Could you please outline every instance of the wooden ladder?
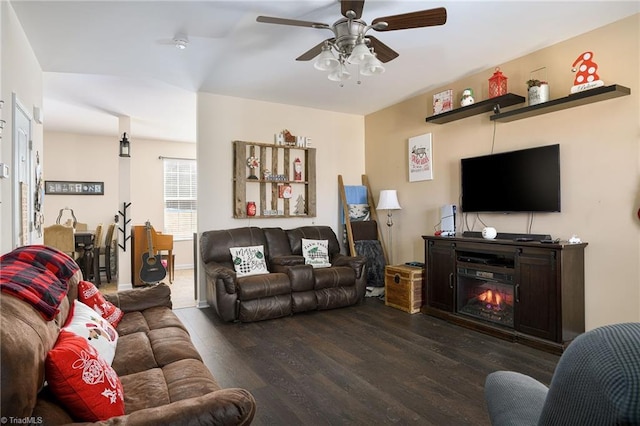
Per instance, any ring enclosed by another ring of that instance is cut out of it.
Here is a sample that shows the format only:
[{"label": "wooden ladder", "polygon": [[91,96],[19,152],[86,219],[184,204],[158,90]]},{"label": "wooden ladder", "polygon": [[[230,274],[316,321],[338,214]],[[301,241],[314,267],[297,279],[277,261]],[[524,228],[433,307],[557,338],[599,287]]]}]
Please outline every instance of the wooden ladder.
[{"label": "wooden ladder", "polygon": [[[352,256],[357,256],[355,245],[349,212],[349,204],[346,197],[345,186],[343,180],[342,175],[338,175],[339,193],[344,215],[345,225],[349,250],[349,254]],[[381,244],[386,264],[388,264],[388,256],[384,240],[380,237],[382,233],[381,225],[378,219],[377,213],[371,190],[369,184],[368,179],[366,175],[362,175],[362,186],[366,187],[367,197],[367,203],[369,207],[371,221],[372,220],[376,221],[378,230],[377,234]]]}]

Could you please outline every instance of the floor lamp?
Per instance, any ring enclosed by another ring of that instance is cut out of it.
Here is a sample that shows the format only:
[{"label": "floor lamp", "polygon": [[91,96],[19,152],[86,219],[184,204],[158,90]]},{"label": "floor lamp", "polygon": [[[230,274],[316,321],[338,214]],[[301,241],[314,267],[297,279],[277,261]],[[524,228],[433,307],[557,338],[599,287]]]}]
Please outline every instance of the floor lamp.
[{"label": "floor lamp", "polygon": [[393,265],[392,246],[393,248],[392,237],[392,228],[393,224],[392,215],[392,210],[398,210],[403,208],[399,204],[396,190],[381,190],[379,200],[377,207],[378,210],[387,210],[387,221],[386,223],[388,227],[389,256],[389,263]]}]

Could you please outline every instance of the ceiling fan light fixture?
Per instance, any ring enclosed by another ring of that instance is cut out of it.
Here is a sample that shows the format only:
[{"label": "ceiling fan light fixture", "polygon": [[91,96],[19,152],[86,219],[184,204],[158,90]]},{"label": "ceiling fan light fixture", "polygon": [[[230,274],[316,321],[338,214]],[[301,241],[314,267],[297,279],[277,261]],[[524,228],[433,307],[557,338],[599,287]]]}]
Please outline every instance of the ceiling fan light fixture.
[{"label": "ceiling fan light fixture", "polygon": [[361,65],[361,69],[360,74],[367,76],[376,75],[384,73],[385,69],[380,60],[378,60],[374,53],[369,59]]},{"label": "ceiling fan light fixture", "polygon": [[339,66],[339,60],[335,57],[330,48],[323,48],[322,51],[314,63],[314,68],[321,71],[329,71],[334,69]]},{"label": "ceiling fan light fixture", "polygon": [[356,44],[348,58],[348,62],[352,64],[361,64],[369,60],[369,58],[373,56],[369,49],[363,40],[362,40]]},{"label": "ceiling fan light fixture", "polygon": [[329,80],[334,81],[341,82],[347,80],[351,78],[351,74],[348,71],[344,63],[339,63],[341,64],[337,67],[331,72],[330,72],[328,76]]}]

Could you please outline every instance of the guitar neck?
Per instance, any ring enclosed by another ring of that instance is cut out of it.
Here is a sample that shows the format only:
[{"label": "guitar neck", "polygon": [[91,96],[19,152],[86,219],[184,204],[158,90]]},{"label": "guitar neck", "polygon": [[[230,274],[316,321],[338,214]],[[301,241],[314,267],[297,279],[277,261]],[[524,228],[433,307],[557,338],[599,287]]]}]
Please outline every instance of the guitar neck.
[{"label": "guitar neck", "polygon": [[151,226],[149,222],[147,222],[147,230],[148,248],[148,252],[150,257],[154,257],[153,242],[151,228]]}]

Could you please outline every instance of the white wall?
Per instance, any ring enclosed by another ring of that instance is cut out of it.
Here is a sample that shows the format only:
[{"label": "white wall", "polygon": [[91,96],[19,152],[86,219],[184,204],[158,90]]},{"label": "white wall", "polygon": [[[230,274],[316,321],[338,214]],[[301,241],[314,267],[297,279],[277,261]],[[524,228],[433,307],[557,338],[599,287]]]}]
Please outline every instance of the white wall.
[{"label": "white wall", "polygon": [[[0,42],[0,67],[2,71],[0,77],[0,91],[4,106],[2,110],[2,119],[6,121],[0,142],[0,162],[11,165],[11,178],[15,168],[13,164],[12,135],[13,131],[12,94],[16,94],[17,98],[28,111],[33,111],[34,106],[42,108],[42,96],[43,90],[41,69],[32,49],[10,3],[3,0],[0,4],[1,15]],[[12,187],[12,179],[0,179],[0,252],[4,253],[13,249],[13,232],[12,228],[14,207]],[[33,123],[31,133],[33,144],[33,152],[42,152],[43,146],[43,126]],[[41,241],[36,238],[35,242]]]},{"label": "white wall", "polygon": [[[338,175],[342,174],[346,184],[359,185],[364,171],[364,118],[360,116],[266,102],[198,93],[198,167],[199,233],[213,229],[224,229],[248,226],[292,228],[314,224],[331,226],[337,233],[339,229],[339,210]],[[233,219],[233,159],[232,140],[273,143],[274,135],[287,128],[294,135],[310,137],[316,150],[317,208],[317,218],[260,219]],[[203,274],[199,274],[201,290],[205,290]]]}]

